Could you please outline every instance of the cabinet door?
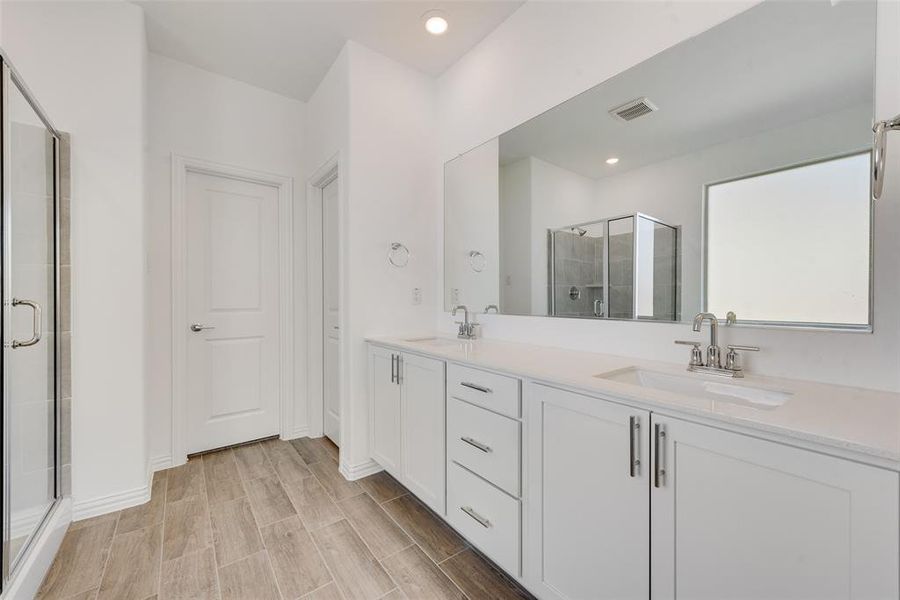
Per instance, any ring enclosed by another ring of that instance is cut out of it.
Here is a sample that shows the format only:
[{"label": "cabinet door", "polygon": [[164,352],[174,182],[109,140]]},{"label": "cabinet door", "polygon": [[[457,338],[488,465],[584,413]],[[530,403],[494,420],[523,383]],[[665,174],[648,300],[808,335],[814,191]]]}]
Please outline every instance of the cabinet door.
[{"label": "cabinet door", "polygon": [[445,514],[445,475],[446,471],[445,422],[445,365],[444,361],[404,353],[401,360],[402,401],[403,469],[402,481],[412,492],[433,509],[441,514]]},{"label": "cabinet door", "polygon": [[665,473],[652,488],[652,566],[653,598],[702,600],[741,599],[878,600],[898,597],[898,473],[709,427],[654,415],[654,423],[664,431],[659,448],[659,466]]},{"label": "cabinet door", "polygon": [[401,386],[398,379],[395,375],[399,369],[397,363],[401,354],[379,346],[370,346],[369,358],[370,396],[371,400],[370,437],[372,458],[394,476],[400,478],[401,438]]},{"label": "cabinet door", "polygon": [[528,501],[527,580],[540,597],[574,600],[633,599],[646,600],[649,594],[649,463],[646,459],[649,451],[649,413],[609,402],[532,383],[528,390],[528,478],[526,497]]}]

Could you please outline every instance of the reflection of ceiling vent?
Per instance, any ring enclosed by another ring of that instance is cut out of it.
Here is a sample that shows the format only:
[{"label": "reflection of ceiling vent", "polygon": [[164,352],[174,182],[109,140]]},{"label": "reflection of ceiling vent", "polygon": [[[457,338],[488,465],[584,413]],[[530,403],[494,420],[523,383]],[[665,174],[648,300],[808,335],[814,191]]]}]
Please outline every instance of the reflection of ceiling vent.
[{"label": "reflection of ceiling vent", "polygon": [[645,97],[644,97],[627,102],[624,104],[609,110],[609,114],[614,118],[623,122],[628,122],[658,110],[656,106]]}]

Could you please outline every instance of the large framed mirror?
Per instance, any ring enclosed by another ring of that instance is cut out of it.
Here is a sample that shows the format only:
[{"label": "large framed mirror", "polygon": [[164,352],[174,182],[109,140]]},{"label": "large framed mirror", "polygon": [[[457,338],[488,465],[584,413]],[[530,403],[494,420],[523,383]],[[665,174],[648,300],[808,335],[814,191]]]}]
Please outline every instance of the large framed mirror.
[{"label": "large framed mirror", "polygon": [[462,303],[477,312],[581,318],[682,322],[706,310],[724,319],[732,312],[738,324],[872,330],[872,204],[870,182],[874,94],[876,1],[768,0],[705,32],[659,54],[446,163],[445,168],[445,309]]}]

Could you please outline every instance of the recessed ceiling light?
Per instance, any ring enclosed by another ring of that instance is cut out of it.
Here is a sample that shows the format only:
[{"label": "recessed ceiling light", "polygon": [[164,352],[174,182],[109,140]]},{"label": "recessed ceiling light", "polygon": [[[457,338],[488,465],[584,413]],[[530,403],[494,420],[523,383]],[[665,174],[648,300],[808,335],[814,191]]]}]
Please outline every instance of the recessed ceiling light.
[{"label": "recessed ceiling light", "polygon": [[431,35],[441,35],[445,33],[449,26],[448,21],[441,11],[428,11],[423,17],[425,28]]},{"label": "recessed ceiling light", "polygon": [[619,158],[615,157],[611,157],[605,160],[605,162],[610,165],[613,165],[619,162]]}]

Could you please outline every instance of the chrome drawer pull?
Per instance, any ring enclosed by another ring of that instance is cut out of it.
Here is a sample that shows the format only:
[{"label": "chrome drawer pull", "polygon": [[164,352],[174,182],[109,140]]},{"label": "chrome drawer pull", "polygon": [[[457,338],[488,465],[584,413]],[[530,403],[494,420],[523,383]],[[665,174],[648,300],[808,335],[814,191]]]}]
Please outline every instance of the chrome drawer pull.
[{"label": "chrome drawer pull", "polygon": [[460,385],[483,393],[492,393],[491,389],[480,385],[468,382],[460,382]]},{"label": "chrome drawer pull", "polygon": [[489,520],[481,516],[477,513],[470,507],[466,506],[460,508],[461,510],[485,528],[490,528],[491,524]]},{"label": "chrome drawer pull", "polygon": [[475,440],[469,437],[464,436],[459,439],[485,453],[489,453],[493,450],[490,447]]}]

